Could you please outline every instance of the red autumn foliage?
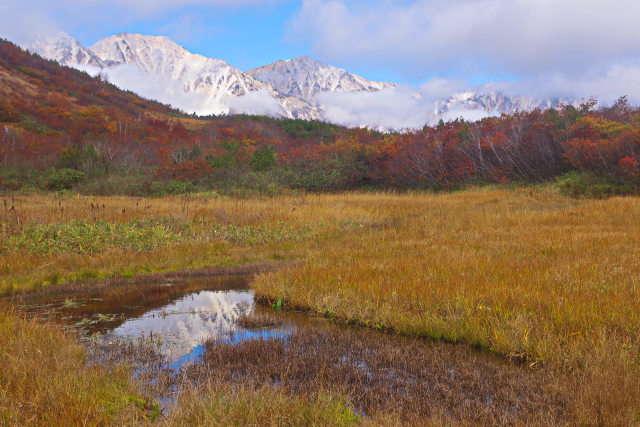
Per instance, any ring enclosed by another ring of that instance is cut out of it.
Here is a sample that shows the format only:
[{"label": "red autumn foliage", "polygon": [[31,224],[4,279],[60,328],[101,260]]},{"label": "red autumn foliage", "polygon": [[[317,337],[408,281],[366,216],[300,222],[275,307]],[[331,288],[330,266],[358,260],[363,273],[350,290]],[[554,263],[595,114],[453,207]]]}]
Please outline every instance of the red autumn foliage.
[{"label": "red autumn foliage", "polygon": [[69,147],[91,152],[91,159],[81,160],[87,164],[105,164],[146,171],[161,179],[197,181],[215,172],[214,163],[248,168],[250,158],[258,148],[268,144],[275,149],[278,167],[287,168],[300,176],[311,173],[335,176],[327,188],[348,188],[360,185],[404,187],[453,186],[468,182],[544,181],[574,169],[607,176],[612,179],[639,186],[640,110],[630,106],[624,97],[611,107],[594,110],[592,104],[541,111],[522,112],[483,119],[474,123],[457,120],[412,132],[385,134],[365,129],[349,129],[324,123],[250,116],[230,116],[194,118],[156,102],[146,100],[86,74],[27,53],[9,43],[0,43],[0,166],[21,169],[28,167],[43,169],[57,166],[64,148]]}]

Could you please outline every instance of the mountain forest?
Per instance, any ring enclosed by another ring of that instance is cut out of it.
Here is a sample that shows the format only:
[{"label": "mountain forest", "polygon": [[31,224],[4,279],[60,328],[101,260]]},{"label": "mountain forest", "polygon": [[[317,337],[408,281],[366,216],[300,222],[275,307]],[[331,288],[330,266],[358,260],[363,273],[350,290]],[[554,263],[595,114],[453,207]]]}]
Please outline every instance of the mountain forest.
[{"label": "mountain forest", "polygon": [[3,126],[0,141],[0,187],[10,191],[53,190],[74,190],[84,194],[156,195],[175,194],[213,190],[229,194],[276,193],[288,190],[315,191],[337,191],[379,188],[448,190],[471,185],[556,182],[568,193],[599,195],[634,193],[640,186],[640,109],[630,106],[623,96],[612,107],[598,108],[595,100],[555,109],[526,111],[468,122],[462,119],[425,126],[421,131],[382,133],[362,128],[350,129],[323,122],[241,115],[196,117],[121,90],[107,82],[24,51],[6,40],[0,44],[0,122]]},{"label": "mountain forest", "polygon": [[329,122],[247,115],[196,116],[118,88],[104,75],[93,76],[25,51],[8,41],[0,41],[0,425],[301,425],[640,425],[640,109],[623,97],[605,108],[595,100],[468,121],[460,119],[425,124],[421,129],[396,132],[338,126]]}]

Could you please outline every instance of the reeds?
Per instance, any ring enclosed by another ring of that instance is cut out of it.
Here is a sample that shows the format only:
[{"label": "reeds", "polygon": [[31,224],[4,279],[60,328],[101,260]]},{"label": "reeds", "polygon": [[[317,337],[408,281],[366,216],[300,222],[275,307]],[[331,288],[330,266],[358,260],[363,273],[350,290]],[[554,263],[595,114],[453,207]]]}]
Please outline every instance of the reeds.
[{"label": "reeds", "polygon": [[148,400],[141,394],[126,368],[117,365],[108,370],[103,367],[88,367],[85,363],[86,354],[84,348],[63,334],[57,326],[24,319],[3,305],[0,309],[0,425],[76,425],[129,424],[143,422],[149,414]]},{"label": "reeds", "polygon": [[104,278],[276,260],[299,260],[288,269],[260,275],[252,284],[258,295],[268,300],[375,328],[457,342],[466,342],[501,355],[524,361],[533,367],[546,366],[561,374],[569,371],[582,381],[568,410],[577,421],[588,423],[593,417],[625,424],[640,422],[640,198],[633,197],[577,201],[543,189],[498,190],[484,189],[447,194],[360,193],[288,196],[257,200],[224,199],[203,197],[155,199],[33,196],[21,196],[3,218],[6,237],[18,234],[29,224],[67,223],[77,218],[114,223],[167,218],[167,228],[185,239],[141,254],[118,248],[91,256],[77,253],[35,254],[22,250],[0,255],[0,281],[5,293],[77,279]]}]

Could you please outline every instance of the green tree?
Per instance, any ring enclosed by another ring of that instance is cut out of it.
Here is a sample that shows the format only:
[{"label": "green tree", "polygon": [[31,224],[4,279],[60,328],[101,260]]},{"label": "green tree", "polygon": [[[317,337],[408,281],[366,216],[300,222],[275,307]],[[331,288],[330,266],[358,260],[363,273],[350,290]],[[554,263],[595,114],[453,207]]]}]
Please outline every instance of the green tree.
[{"label": "green tree", "polygon": [[270,169],[276,164],[277,155],[271,145],[263,145],[254,152],[250,159],[250,165],[254,171],[265,171]]}]

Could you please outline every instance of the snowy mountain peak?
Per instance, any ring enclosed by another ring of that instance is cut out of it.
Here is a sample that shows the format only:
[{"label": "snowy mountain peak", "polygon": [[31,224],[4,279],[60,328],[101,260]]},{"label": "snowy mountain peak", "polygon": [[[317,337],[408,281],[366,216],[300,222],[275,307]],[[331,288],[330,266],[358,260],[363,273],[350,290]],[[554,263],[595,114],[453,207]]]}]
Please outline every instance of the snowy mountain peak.
[{"label": "snowy mountain peak", "polygon": [[100,73],[116,86],[133,91],[142,96],[169,104],[186,112],[196,112],[201,115],[242,113],[306,119],[322,119],[349,126],[367,126],[381,130],[408,129],[441,118],[450,119],[462,116],[473,120],[485,116],[556,105],[560,100],[538,99],[509,95],[500,91],[500,87],[489,84],[481,87],[452,88],[451,93],[434,95],[427,91],[415,91],[384,82],[375,82],[306,56],[276,62],[244,73],[226,62],[192,53],[166,37],[124,33],[114,35],[99,41],[90,48],[86,48],[67,34],[62,32],[34,38],[23,46],[47,58],[56,60],[63,65]]},{"label": "snowy mountain peak", "polygon": [[119,73],[119,82],[126,86],[147,87],[149,83],[137,81],[132,85],[128,74],[133,66],[144,76],[143,80],[160,79],[153,89],[157,91],[157,86],[167,86],[160,99],[186,111],[196,111],[200,114],[222,114],[242,112],[309,119],[319,117],[314,108],[303,101],[284,96],[276,91],[270,86],[251,77],[224,61],[191,53],[165,36],[150,36],[123,33],[108,37],[99,41],[90,48],[108,67],[107,71],[111,77],[116,74],[113,70],[128,66],[127,73]]},{"label": "snowy mountain peak", "polygon": [[62,31],[45,36],[39,37],[25,47],[28,50],[37,53],[45,58],[54,60],[62,65],[71,66],[91,66],[100,67],[104,66],[103,62],[92,52],[88,49],[84,48],[78,41]]},{"label": "snowy mountain peak", "polygon": [[256,79],[268,84],[283,94],[301,99],[311,103],[316,95],[328,92],[374,92],[389,87],[397,86],[391,83],[370,81],[341,69],[313,59],[307,56],[302,56],[297,58],[275,62],[271,64],[248,71],[247,73]]},{"label": "snowy mountain peak", "polygon": [[144,72],[160,72],[164,67],[164,63],[174,63],[182,61],[186,58],[197,57],[197,61],[201,63],[206,62],[207,58],[189,53],[186,49],[164,36],[146,36],[139,34],[122,33],[100,40],[89,49],[109,65],[133,64],[138,65]]}]

